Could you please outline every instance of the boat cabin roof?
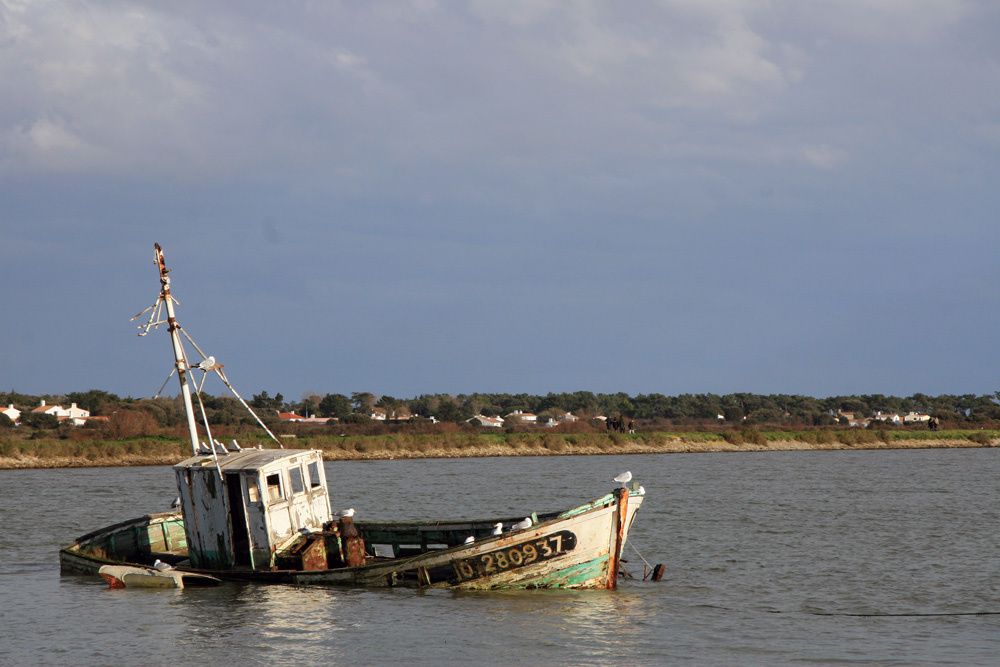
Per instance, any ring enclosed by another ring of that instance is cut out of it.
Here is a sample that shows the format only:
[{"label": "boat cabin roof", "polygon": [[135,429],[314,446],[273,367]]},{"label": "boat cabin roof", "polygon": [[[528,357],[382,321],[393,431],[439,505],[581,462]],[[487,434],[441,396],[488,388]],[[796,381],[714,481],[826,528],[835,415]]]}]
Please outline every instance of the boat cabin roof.
[{"label": "boat cabin roof", "polygon": [[[279,462],[288,465],[300,462],[318,460],[322,459],[321,454],[316,450],[262,449],[245,449],[241,451],[218,455],[219,468],[223,471],[241,471],[260,470],[270,467]],[[216,458],[211,455],[199,455],[184,460],[174,466],[176,468],[201,468],[215,465]]]}]

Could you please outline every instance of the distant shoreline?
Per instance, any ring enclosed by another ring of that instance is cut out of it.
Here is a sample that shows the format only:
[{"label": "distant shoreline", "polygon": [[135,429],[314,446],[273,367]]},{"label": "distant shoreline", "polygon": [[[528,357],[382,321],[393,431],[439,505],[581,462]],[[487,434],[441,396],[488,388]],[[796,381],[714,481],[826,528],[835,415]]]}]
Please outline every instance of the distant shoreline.
[{"label": "distant shoreline", "polygon": [[[555,446],[549,441],[537,446],[491,442],[436,447],[432,445],[417,450],[378,446],[385,443],[370,443],[361,451],[351,448],[329,446],[325,443],[310,443],[306,437],[302,442],[289,441],[289,448],[314,448],[322,450],[325,461],[463,458],[483,458],[513,456],[612,455],[751,452],[927,449],[934,448],[957,449],[994,447],[991,440],[980,442],[949,434],[949,437],[909,439],[904,438],[855,443],[831,442],[815,443],[796,440],[769,439],[764,442],[748,442],[737,444],[721,439],[686,439],[682,437],[665,437],[652,442],[637,438],[597,444],[566,444]],[[132,451],[123,451],[119,448],[82,448],[79,453],[53,452],[49,455],[42,445],[31,452],[0,456],[0,470],[172,465],[191,455],[178,447],[172,451]]]}]

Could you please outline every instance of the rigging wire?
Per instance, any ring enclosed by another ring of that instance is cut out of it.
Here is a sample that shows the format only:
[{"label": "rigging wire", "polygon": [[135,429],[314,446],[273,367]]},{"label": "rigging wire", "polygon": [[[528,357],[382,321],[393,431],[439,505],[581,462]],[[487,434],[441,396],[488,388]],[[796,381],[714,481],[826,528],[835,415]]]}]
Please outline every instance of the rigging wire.
[{"label": "rigging wire", "polygon": [[[221,365],[215,365],[212,369],[224,384],[239,401],[244,408],[250,413],[261,427],[276,444],[282,449],[284,448],[283,443],[278,439],[237,391],[230,382],[222,370]],[[178,324],[177,327],[185,337],[206,361],[209,357],[205,353],[184,328]]]}]

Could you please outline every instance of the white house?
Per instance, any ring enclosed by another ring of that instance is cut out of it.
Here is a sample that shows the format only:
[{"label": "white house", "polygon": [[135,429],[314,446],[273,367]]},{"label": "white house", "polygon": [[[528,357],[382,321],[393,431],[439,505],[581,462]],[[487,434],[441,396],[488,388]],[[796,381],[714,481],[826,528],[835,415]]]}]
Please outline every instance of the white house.
[{"label": "white house", "polygon": [[47,405],[46,400],[42,399],[39,406],[36,407],[31,410],[32,414],[48,414],[57,417],[62,410],[61,406],[57,405]]},{"label": "white house", "polygon": [[534,413],[526,412],[520,410],[516,410],[504,416],[507,420],[514,419],[524,422],[537,423],[537,417]]},{"label": "white house", "polygon": [[912,412],[907,413],[903,418],[904,423],[916,423],[927,422],[931,419],[930,415],[911,411]]},{"label": "white house", "polygon": [[304,417],[298,420],[302,423],[313,424],[327,424],[332,422],[334,423],[338,421],[338,419],[334,417]]},{"label": "white house", "polygon": [[83,426],[90,415],[90,411],[78,407],[76,403],[71,403],[70,408],[64,408],[60,405],[47,405],[45,400],[42,399],[39,406],[30,411],[34,414],[48,414],[54,416],[60,421],[68,420],[75,426]]},{"label": "white house", "polygon": [[385,421],[387,418],[387,412],[385,408],[377,407],[372,409],[372,411],[369,416],[371,420],[378,421]]},{"label": "white house", "polygon": [[899,414],[895,413],[884,413],[881,411],[877,411],[874,417],[874,419],[879,421],[891,423],[897,425],[903,423],[903,418]]},{"label": "white house", "polygon": [[76,403],[72,403],[69,408],[64,410],[63,416],[73,421],[74,425],[82,425],[90,415],[89,411],[78,407]]},{"label": "white house", "polygon": [[491,417],[478,414],[467,420],[465,422],[482,427],[499,428],[503,427],[504,419],[500,417]]},{"label": "white house", "polygon": [[8,417],[11,421],[15,423],[19,420],[21,413],[22,412],[18,409],[11,403],[5,408],[0,411],[0,412]]},{"label": "white house", "polygon": [[565,412],[556,419],[561,423],[572,423],[578,421],[579,418],[570,412]]}]

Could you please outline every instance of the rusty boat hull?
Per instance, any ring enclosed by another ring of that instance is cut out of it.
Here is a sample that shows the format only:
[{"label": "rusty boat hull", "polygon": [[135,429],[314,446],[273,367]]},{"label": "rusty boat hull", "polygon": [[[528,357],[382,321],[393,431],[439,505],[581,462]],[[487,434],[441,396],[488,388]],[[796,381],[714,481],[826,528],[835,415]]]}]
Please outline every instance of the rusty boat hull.
[{"label": "rusty boat hull", "polygon": [[[479,520],[385,522],[356,522],[356,526],[366,545],[365,565],[354,567],[319,567],[305,559],[297,566],[287,567],[289,561],[276,554],[275,565],[268,569],[233,568],[212,570],[190,567],[183,516],[180,511],[147,515],[88,533],[60,550],[60,565],[62,574],[96,576],[103,565],[124,565],[147,567],[157,560],[172,564],[177,571],[209,575],[228,581],[357,587],[404,587],[470,590],[555,588],[612,589],[617,585],[622,552],[636,514],[644,499],[645,490],[640,487],[629,489],[622,488],[571,510],[535,515],[531,527],[491,535],[495,523],[513,524],[518,519],[508,517]],[[476,541],[464,543],[472,535]]]}]

